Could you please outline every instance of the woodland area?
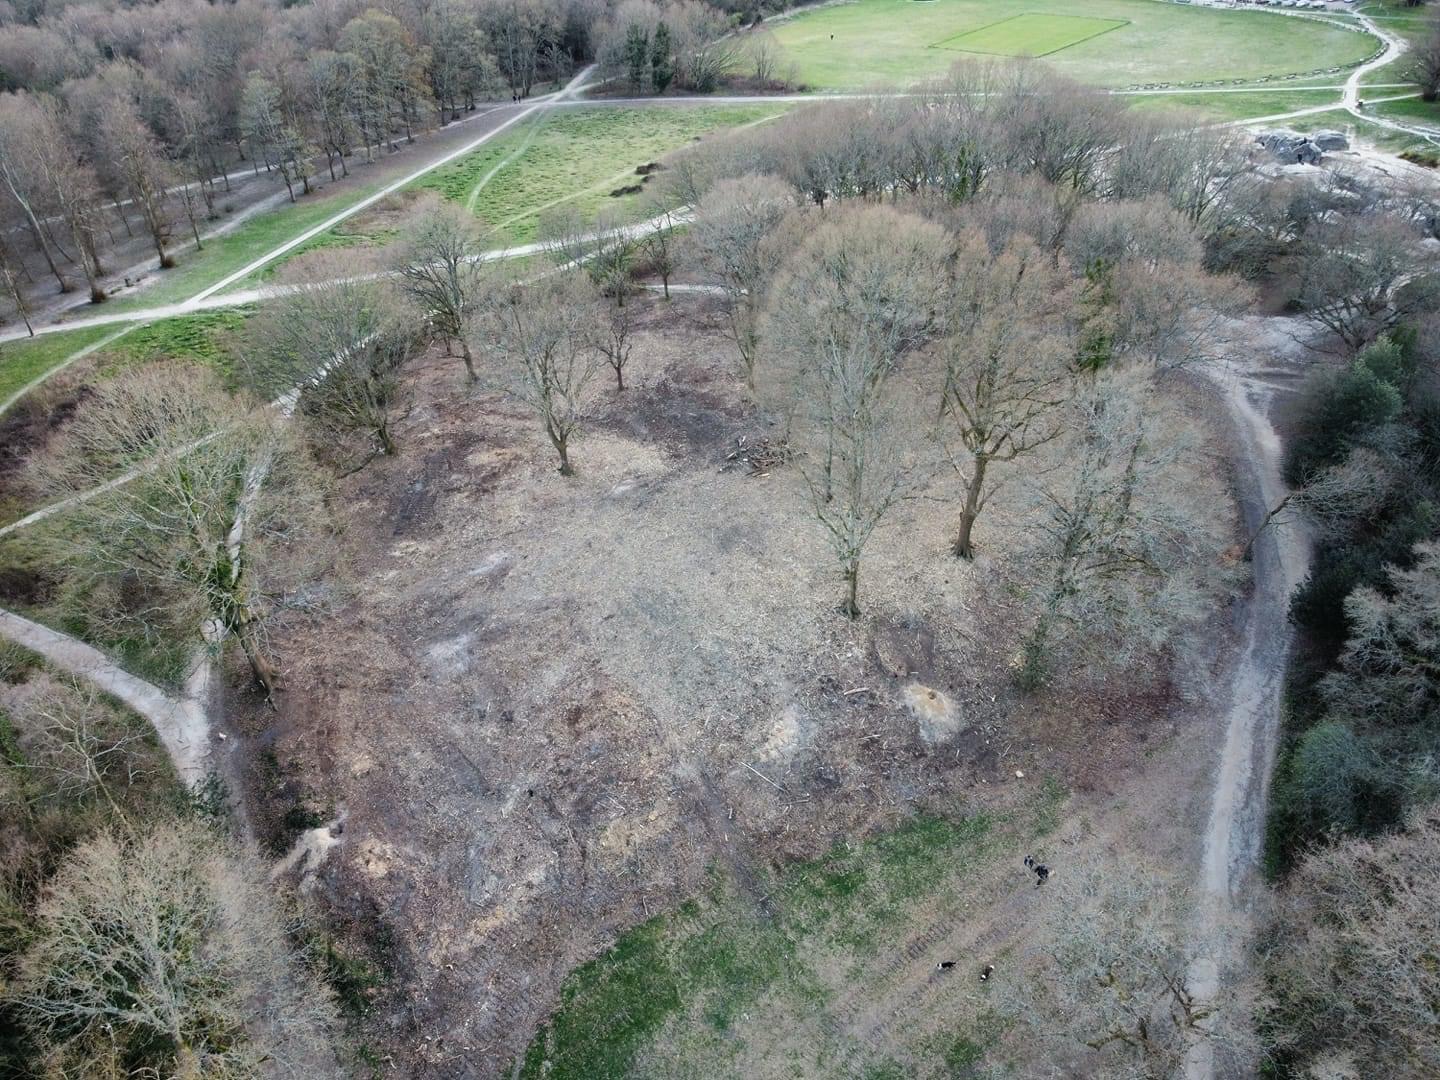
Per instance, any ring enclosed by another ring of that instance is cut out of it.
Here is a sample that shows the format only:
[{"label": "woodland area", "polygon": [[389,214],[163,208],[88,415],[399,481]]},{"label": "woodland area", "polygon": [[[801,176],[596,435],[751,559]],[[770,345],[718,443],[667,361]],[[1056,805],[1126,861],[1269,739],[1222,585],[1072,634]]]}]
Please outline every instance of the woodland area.
[{"label": "woodland area", "polygon": [[0,21],[0,265],[11,301],[24,316],[40,282],[50,279],[62,294],[83,286],[98,303],[118,230],[146,234],[160,269],[173,266],[175,247],[201,240],[201,226],[226,199],[234,176],[262,168],[280,175],[291,200],[310,191],[316,175],[346,176],[350,159],[392,152],[425,130],[457,121],[489,100],[527,100],[540,86],[558,85],[598,56],[615,73],[635,66],[624,54],[644,22],[644,90],[712,90],[736,68],[737,50],[726,38],[734,19],[706,4],[684,0],[667,6],[611,9],[597,0],[444,0],[439,4],[381,5],[359,2],[283,5],[256,0],[224,5],[169,1],[141,6],[102,4],[2,5]]},{"label": "woodland area", "polygon": [[[1199,1045],[1225,1065],[1280,1077],[1431,1076],[1440,1070],[1435,853],[1440,827],[1440,214],[1430,178],[1379,181],[1360,170],[1277,168],[1236,131],[1138,111],[1033,63],[983,62],[901,94],[809,104],[640,165],[649,214],[638,225],[547,207],[533,254],[505,261],[493,230],[453,199],[409,190],[383,206],[395,220],[375,245],[301,251],[279,268],[271,295],[222,337],[214,367],[170,355],[100,376],[83,366],[25,399],[7,469],[55,515],[31,540],[3,536],[5,602],[141,656],[178,655],[176,685],[216,659],[217,751],[199,782],[135,713],[20,647],[0,654],[0,1077],[797,1075],[958,1076],[1178,1077]],[[312,185],[497,98],[526,99],[592,61],[628,94],[785,84],[763,45],[741,57],[728,31],[758,12],[597,0],[217,6],[168,0],[144,8],[83,4],[0,10],[0,266],[22,314],[37,292],[87,287],[96,302],[114,229],[142,227],[162,267],[241,170],[275,170],[293,202]],[[1192,871],[1216,715],[1274,538],[1288,529],[1314,547],[1287,613],[1296,638],[1265,840],[1269,882],[1249,936],[1206,997],[1192,983],[1197,920]],[[1277,415],[1284,496],[1269,501],[1227,424],[1228,379],[1264,378],[1262,325],[1275,322],[1305,360]],[[1032,849],[1057,867],[942,921],[947,892],[1003,883]],[[947,984],[939,927],[974,924],[974,972]],[[876,1022],[854,997],[871,993],[895,1012]]]}]

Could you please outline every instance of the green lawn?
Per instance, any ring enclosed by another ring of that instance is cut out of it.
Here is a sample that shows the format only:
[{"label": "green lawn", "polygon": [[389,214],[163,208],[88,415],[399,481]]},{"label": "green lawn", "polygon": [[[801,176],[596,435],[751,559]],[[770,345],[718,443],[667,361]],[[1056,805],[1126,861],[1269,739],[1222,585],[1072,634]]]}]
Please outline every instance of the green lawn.
[{"label": "green lawn", "polygon": [[[508,244],[533,242],[540,216],[546,210],[568,202],[588,218],[604,211],[623,219],[634,219],[644,213],[646,180],[634,170],[710,132],[756,122],[780,114],[785,106],[758,104],[754,106],[659,106],[645,109],[614,107],[553,109],[416,182],[417,187],[433,190],[464,204],[498,231]],[[611,194],[631,186],[640,190],[621,195]]]},{"label": "green lawn", "polygon": [[98,356],[97,367],[102,374],[110,374],[132,364],[162,357],[187,357],[212,365],[229,375],[230,355],[224,341],[255,310],[250,306],[204,312],[146,323],[133,323],[60,331],[0,346],[0,402],[8,399],[13,393],[84,349]]},{"label": "green lawn", "polygon": [[965,890],[1006,851],[1053,830],[1065,794],[1047,783],[1027,806],[1011,814],[950,819],[923,817],[861,844],[838,844],[826,857],[761,874],[753,889],[768,898],[764,915],[719,872],[712,887],[674,912],[651,919],[622,936],[610,950],[573,972],[562,989],[560,1006],[531,1042],[520,1068],[523,1080],[615,1080],[633,1074],[717,1078],[742,1076],[747,1044],[758,1039],[768,1049],[776,1032],[792,1032],[807,1075],[851,1075],[843,1060],[854,1053],[868,1076],[945,1076],[976,1063],[1000,1029],[994,1013],[982,1004],[968,1015],[925,1017],[882,1055],[825,1022],[833,1004],[849,987],[868,986],[881,1000],[909,971],[891,963],[921,919],[968,922],[978,901]]},{"label": "green lawn", "polygon": [[1366,111],[1385,118],[1403,122],[1408,121],[1433,128],[1440,132],[1440,102],[1426,102],[1417,97],[1378,103],[1367,106]]},{"label": "green lawn", "polygon": [[193,360],[216,368],[224,375],[229,376],[233,357],[227,343],[256,309],[252,305],[220,309],[143,324],[112,343],[97,349],[97,367],[102,375],[109,375],[136,364],[163,358],[181,358]]},{"label": "green lawn", "polygon": [[994,32],[1016,17],[1025,17],[1020,27],[1039,27],[1052,22],[1058,31],[1074,18],[1125,23],[1052,52],[1045,62],[1063,73],[1097,85],[1116,86],[1162,82],[1173,84],[1212,79],[1243,80],[1323,69],[1364,60],[1378,45],[1372,37],[1318,21],[1294,19],[1273,13],[1215,9],[1142,0],[936,0],[927,4],[906,0],[858,0],[852,3],[820,8],[772,23],[773,33],[788,57],[798,64],[800,81],[815,89],[840,89],[909,82],[942,73],[957,61],[955,39],[994,26]]},{"label": "green lawn", "polygon": [[1102,34],[1127,25],[1126,21],[1101,19],[1079,16],[1039,14],[1022,14],[936,43],[936,47],[961,52],[1018,57],[1022,56],[1037,57],[1046,56]]},{"label": "green lawn", "polygon": [[52,333],[0,344],[0,402],[6,401],[29,383],[58,366],[78,351],[123,331],[124,327],[105,326]]},{"label": "green lawn", "polygon": [[1260,93],[1211,93],[1197,92],[1185,94],[1127,95],[1120,99],[1129,102],[1132,108],[1148,110],[1187,110],[1213,121],[1232,121],[1279,114],[1299,109],[1338,102],[1341,92],[1332,90],[1287,91],[1277,90]]}]

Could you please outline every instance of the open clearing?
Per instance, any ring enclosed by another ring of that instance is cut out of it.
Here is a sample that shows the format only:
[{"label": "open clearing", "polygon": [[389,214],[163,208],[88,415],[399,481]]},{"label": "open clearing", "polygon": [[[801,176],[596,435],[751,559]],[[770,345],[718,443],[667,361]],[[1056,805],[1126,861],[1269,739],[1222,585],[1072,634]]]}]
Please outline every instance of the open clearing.
[{"label": "open clearing", "polygon": [[1086,82],[1112,87],[1161,82],[1173,85],[1200,80],[1251,80],[1359,63],[1377,49],[1375,38],[1331,23],[1256,11],[1223,10],[1142,0],[1051,0],[1038,10],[1034,0],[936,0],[930,4],[908,0],[861,0],[817,9],[775,22],[772,33],[798,68],[801,82],[815,89],[844,89],[906,83],[943,73],[957,60],[955,39],[1025,16],[1022,26],[1042,25],[1047,18],[1117,22],[1125,24],[1062,48],[1047,59],[1058,71]]},{"label": "open clearing", "polygon": [[1076,16],[1037,14],[1030,13],[1016,16],[936,43],[936,47],[955,51],[1017,57],[1040,57],[1049,55],[1089,39],[1127,25],[1125,21]]},{"label": "open clearing", "polygon": [[[1133,840],[1179,866],[1202,791],[1151,783],[1156,758],[1188,739],[1190,769],[1210,728],[1193,722],[1165,664],[1145,678],[1083,675],[1061,694],[1019,695],[1008,678],[1019,621],[989,562],[962,566],[949,554],[954,492],[905,504],[866,557],[860,622],[840,618],[834,564],[789,468],[758,472],[727,458],[739,440],[773,436],[742,386],[718,301],[695,293],[634,299],[641,323],[623,394],[607,390],[571,452],[579,475],[562,479],[535,417],[494,392],[466,391],[458,362],[432,350],[412,368],[397,436],[401,451],[340,482],[336,587],[323,606],[275,627],[287,690],[271,714],[232,669],[227,753],[245,764],[261,840],[281,851],[294,824],[346,813],[346,841],[321,888],[355,942],[400,975],[376,1022],[402,1076],[501,1075],[557,1003],[566,976],[652,916],[700,900],[620,946],[631,974],[592,969],[607,989],[558,1018],[540,1055],[569,1065],[552,1076],[613,1076],[606,1060],[658,1076],[794,1076],[791,1053],[816,1031],[823,1060],[884,1066],[939,1061],[962,1039],[987,1040],[945,999],[922,1028],[872,1012],[869,986],[895,1011],[932,990],[959,996],[963,986],[925,981],[943,951],[1001,947],[1043,898],[1018,862],[1042,833],[1066,792],[1083,805],[1114,801],[1142,771],[1176,826]],[[998,504],[980,540],[984,551],[1006,552],[1023,524]],[[1065,853],[1086,839],[1087,813],[1067,810]],[[598,1023],[612,1004],[636,1013],[635,1029]],[[837,842],[906,827],[855,852]],[[925,702],[943,703],[944,725],[929,728]],[[781,913],[773,926],[755,922],[756,905]],[[676,996],[667,998],[663,971],[678,970]],[[834,1076],[811,1058],[801,1074]]]}]

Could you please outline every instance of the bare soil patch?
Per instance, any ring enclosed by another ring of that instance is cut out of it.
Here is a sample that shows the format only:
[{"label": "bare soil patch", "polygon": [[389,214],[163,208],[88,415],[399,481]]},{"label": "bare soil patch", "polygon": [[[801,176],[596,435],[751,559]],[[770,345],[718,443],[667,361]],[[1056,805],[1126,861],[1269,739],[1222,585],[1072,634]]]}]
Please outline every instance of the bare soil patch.
[{"label": "bare soil patch", "polygon": [[[1167,662],[1120,679],[1089,673],[1049,695],[1021,697],[1009,685],[1016,616],[986,561],[965,565],[948,555],[954,494],[942,488],[904,507],[871,544],[862,576],[862,618],[853,624],[837,614],[841,584],[787,467],[755,471],[726,460],[739,438],[763,438],[768,428],[742,388],[711,297],[637,298],[644,315],[623,394],[608,390],[596,420],[571,449],[579,476],[561,478],[535,418],[498,394],[466,391],[459,362],[431,352],[411,370],[409,412],[396,429],[401,451],[341,483],[343,595],[331,614],[289,618],[277,637],[286,685],[277,717],[237,691],[230,710],[259,831],[282,841],[288,815],[347,814],[343,840],[330,857],[316,895],[371,944],[381,940],[396,978],[367,1021],[369,1042],[383,1047],[400,1076],[500,1076],[553,1007],[561,979],[630,926],[701,891],[713,869],[765,911],[762,870],[927,813],[953,815],[1021,803],[1046,776],[1109,805],[1122,796],[1145,756],[1169,746],[1187,717]],[[979,537],[986,550],[1003,551],[1008,522],[998,509]],[[914,701],[943,703],[943,724],[922,720]]]}]

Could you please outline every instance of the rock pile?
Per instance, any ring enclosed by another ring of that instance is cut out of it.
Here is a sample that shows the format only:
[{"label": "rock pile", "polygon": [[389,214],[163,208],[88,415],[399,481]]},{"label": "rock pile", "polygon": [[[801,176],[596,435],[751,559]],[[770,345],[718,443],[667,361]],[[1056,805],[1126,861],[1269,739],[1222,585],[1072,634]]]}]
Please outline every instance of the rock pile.
[{"label": "rock pile", "polygon": [[1259,133],[1256,137],[1256,142],[1283,164],[1318,164],[1323,157],[1322,148],[1308,136],[1289,130],[1279,129]]}]

